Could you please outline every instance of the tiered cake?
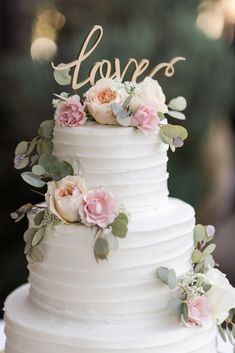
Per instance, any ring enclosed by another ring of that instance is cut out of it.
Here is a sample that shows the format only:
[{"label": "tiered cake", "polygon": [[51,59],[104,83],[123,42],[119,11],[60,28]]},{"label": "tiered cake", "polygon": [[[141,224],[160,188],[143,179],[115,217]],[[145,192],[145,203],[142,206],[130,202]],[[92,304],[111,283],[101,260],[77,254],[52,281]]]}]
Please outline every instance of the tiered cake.
[{"label": "tiered cake", "polygon": [[[182,118],[185,101],[182,97],[175,99],[167,105],[160,84],[148,77],[139,84],[104,78],[95,83],[86,93],[83,105],[78,95],[61,94],[53,103],[56,109],[55,120],[42,123],[37,137],[30,142],[22,142],[17,146],[15,163],[18,170],[25,167],[33,150],[37,150],[38,156],[31,172],[22,173],[24,180],[40,188],[49,179],[45,211],[42,205],[33,207],[27,204],[15,212],[12,217],[19,220],[29,209],[29,228],[24,235],[26,246],[25,251],[29,264],[29,283],[17,289],[6,299],[5,314],[7,343],[5,353],[216,353],[217,323],[233,328],[234,291],[222,273],[213,269],[214,263],[211,255],[215,245],[204,246],[213,239],[213,227],[198,226],[195,231],[194,209],[180,200],[168,197],[167,149],[169,144],[172,150],[182,146],[187,134],[184,128],[166,123],[164,113]],[[69,78],[68,72],[63,71],[61,77],[57,71],[55,76],[60,82]]]},{"label": "tiered cake", "polygon": [[54,153],[61,159],[79,158],[88,186],[103,186],[107,188],[124,203],[131,214],[128,236],[120,242],[118,251],[112,253],[107,261],[96,263],[92,249],[94,238],[93,230],[82,225],[58,225],[53,231],[48,230],[41,246],[44,256],[43,262],[29,265],[30,275],[29,284],[17,289],[6,301],[5,314],[7,340],[6,353],[97,353],[101,352],[114,353],[124,352],[153,353],[189,352],[208,353],[216,353],[215,339],[216,335],[215,323],[211,323],[201,328],[190,328],[182,327],[177,320],[169,314],[166,307],[170,292],[156,277],[156,269],[160,266],[173,267],[180,275],[190,270],[193,244],[194,212],[193,208],[180,200],[168,197],[166,163],[167,165],[167,149],[157,136],[146,136],[131,128],[104,126],[91,123],[83,127],[75,128],[56,127],[54,131]]}]

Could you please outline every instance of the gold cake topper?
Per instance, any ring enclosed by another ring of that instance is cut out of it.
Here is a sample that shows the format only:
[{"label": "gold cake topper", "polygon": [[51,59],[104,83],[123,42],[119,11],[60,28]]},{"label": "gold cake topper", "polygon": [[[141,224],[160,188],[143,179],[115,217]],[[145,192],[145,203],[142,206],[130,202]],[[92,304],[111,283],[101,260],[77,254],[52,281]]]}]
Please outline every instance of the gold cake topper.
[{"label": "gold cake topper", "polygon": [[[82,62],[86,60],[90,56],[97,46],[101,40],[103,36],[103,28],[99,25],[95,25],[92,29],[88,34],[79,52],[77,59],[69,63],[65,64],[60,64],[56,66],[52,62],[52,67],[56,70],[63,71],[68,70],[74,67],[71,83],[74,90],[78,89],[89,83],[92,87],[99,78],[110,78],[111,79],[118,78],[123,81],[128,70],[131,65],[133,66],[133,70],[130,81],[137,81],[137,78],[145,72],[149,66],[150,63],[148,59],[142,59],[138,62],[135,58],[129,58],[129,59],[123,69],[121,69],[121,64],[119,58],[115,58],[113,63],[114,67],[114,71],[112,73],[112,65],[110,61],[106,59],[102,59],[102,60],[95,63],[90,70],[89,75],[86,79],[80,80],[79,75]],[[157,65],[146,75],[153,78],[161,69],[165,68],[164,74],[168,77],[173,76],[175,71],[174,64],[180,61],[187,60],[183,57],[176,57],[167,62],[161,63]],[[93,43],[90,48],[88,48],[90,43],[94,42]]]}]

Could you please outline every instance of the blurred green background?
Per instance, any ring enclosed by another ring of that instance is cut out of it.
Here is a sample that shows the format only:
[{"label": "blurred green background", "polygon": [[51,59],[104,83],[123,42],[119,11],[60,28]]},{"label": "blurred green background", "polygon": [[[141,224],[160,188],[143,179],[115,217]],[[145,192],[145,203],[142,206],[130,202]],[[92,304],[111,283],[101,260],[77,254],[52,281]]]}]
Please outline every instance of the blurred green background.
[{"label": "blurred green background", "polygon": [[[40,196],[33,194],[21,179],[19,173],[13,169],[13,158],[15,145],[22,139],[31,140],[35,135],[40,122],[53,117],[52,92],[60,93],[61,89],[54,81],[50,60],[33,60],[30,53],[31,44],[36,38],[45,37],[57,43],[57,54],[53,60],[57,63],[70,61],[75,58],[85,36],[94,24],[101,24],[104,28],[103,39],[91,56],[82,66],[84,77],[95,60],[106,58],[111,60],[118,56],[123,64],[130,57],[150,59],[153,66],[161,62],[168,61],[175,56],[185,56],[187,61],[176,64],[176,73],[172,78],[158,77],[168,100],[178,95],[186,96],[188,102],[186,126],[189,132],[189,138],[185,146],[174,154],[169,152],[170,160],[168,168],[171,175],[169,182],[170,193],[192,204],[196,209],[198,222],[214,224],[217,228],[216,242],[219,248],[216,255],[222,270],[227,271],[231,281],[235,284],[234,249],[235,202],[234,153],[234,123],[235,110],[234,87],[235,78],[234,39],[235,8],[226,6],[231,0],[204,1],[192,0],[100,0],[40,1],[0,0],[0,84],[1,102],[0,106],[1,126],[1,166],[0,170],[1,178],[1,216],[0,299],[2,304],[8,292],[27,280],[26,262],[23,252],[24,245],[22,235],[27,225],[26,220],[18,224],[13,224],[8,215],[23,203],[40,201]],[[50,49],[44,48],[46,57]]]}]

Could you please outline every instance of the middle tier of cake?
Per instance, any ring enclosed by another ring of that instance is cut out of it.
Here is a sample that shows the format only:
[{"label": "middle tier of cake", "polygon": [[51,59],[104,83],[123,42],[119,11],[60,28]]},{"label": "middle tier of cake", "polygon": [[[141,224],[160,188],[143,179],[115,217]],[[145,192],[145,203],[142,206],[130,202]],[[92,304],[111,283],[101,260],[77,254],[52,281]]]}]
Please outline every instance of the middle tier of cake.
[{"label": "middle tier of cake", "polygon": [[161,207],[167,200],[168,194],[167,181],[168,177],[167,168],[167,152],[168,146],[161,141],[159,129],[154,135],[145,136],[142,132],[132,127],[125,128],[120,126],[104,126],[94,123],[90,123],[85,126],[72,128],[66,127],[55,126],[53,142],[54,146],[53,153],[56,157],[62,160],[66,160],[74,166],[76,173],[76,163],[79,167],[79,173],[85,178],[88,188],[103,187],[110,191],[130,212],[142,212],[147,209]]},{"label": "middle tier of cake", "polygon": [[44,258],[42,262],[29,265],[30,274],[29,281],[31,285],[30,296],[34,303],[41,306],[46,310],[55,312],[63,316],[96,320],[140,322],[145,318],[157,313],[157,318],[160,322],[165,314],[169,292],[168,288],[157,279],[156,271],[159,266],[174,268],[178,275],[190,270],[191,264],[190,260],[193,246],[194,210],[191,206],[177,199],[169,198],[167,203],[157,211],[155,210],[133,215],[130,220],[128,236],[119,240],[119,250],[110,252],[107,261],[100,261],[97,265],[93,252],[95,236],[95,229],[76,224],[64,225],[58,225],[53,229],[47,229],[45,238],[40,245]]}]

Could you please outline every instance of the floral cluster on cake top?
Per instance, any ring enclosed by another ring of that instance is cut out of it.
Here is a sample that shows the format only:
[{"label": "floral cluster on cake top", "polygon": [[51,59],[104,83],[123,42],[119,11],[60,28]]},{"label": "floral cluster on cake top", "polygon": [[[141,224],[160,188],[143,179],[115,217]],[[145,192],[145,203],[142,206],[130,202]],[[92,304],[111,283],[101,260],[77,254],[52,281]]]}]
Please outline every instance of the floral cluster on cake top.
[{"label": "floral cluster on cake top", "polygon": [[78,94],[70,96],[64,92],[57,96],[53,101],[53,105],[55,108],[55,120],[58,125],[64,127],[79,127],[85,125],[88,120],[93,120],[102,125],[120,125],[126,127],[135,127],[146,135],[153,134],[160,128],[160,136],[163,142],[169,144],[173,151],[178,147],[182,147],[187,136],[187,132],[185,128],[181,126],[166,123],[165,114],[184,120],[185,116],[182,112],[186,107],[186,101],[184,97],[178,97],[170,101],[168,105],[166,103],[166,98],[160,85],[157,80],[155,80],[150,77],[146,77],[143,81],[139,83],[127,81],[123,83],[118,79],[110,79],[103,78],[97,81],[94,86],[90,87],[85,93],[82,99]]}]

